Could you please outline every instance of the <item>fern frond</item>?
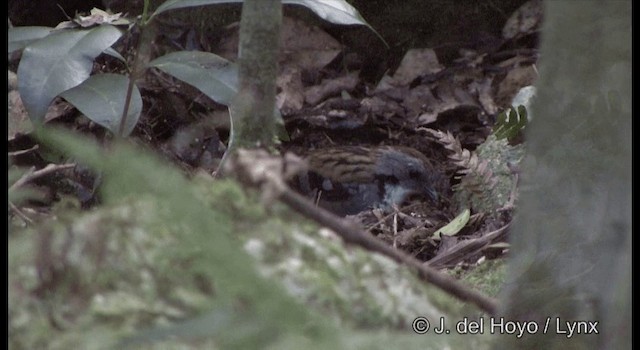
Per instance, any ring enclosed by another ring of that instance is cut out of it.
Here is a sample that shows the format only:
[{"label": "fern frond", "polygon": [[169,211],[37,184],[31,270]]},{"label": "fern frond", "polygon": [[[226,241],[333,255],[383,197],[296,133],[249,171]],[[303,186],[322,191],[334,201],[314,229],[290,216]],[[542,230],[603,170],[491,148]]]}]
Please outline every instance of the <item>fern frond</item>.
[{"label": "fern frond", "polygon": [[455,192],[454,196],[460,207],[471,207],[476,213],[493,214],[509,200],[513,180],[507,164],[519,162],[522,152],[522,146],[510,146],[505,138],[499,139],[493,134],[488,137],[486,141],[473,152],[463,148],[459,140],[450,133],[432,129],[422,128],[421,130],[433,135],[437,142],[450,152],[448,159],[458,168],[455,177],[460,182],[453,187]]}]

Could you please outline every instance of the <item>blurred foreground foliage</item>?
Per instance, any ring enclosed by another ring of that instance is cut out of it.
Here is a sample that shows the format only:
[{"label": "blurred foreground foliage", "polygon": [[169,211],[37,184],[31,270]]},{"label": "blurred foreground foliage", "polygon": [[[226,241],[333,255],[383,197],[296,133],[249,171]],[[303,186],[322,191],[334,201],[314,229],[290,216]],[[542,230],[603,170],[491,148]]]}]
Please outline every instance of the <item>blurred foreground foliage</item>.
[{"label": "blurred foreground foliage", "polygon": [[291,214],[289,210],[275,203],[265,208],[254,195],[243,190],[232,180],[187,179],[177,170],[124,144],[116,144],[107,151],[67,132],[48,130],[40,134],[42,141],[63,151],[103,174],[102,196],[104,205],[89,212],[59,212],[55,220],[24,230],[14,230],[9,233],[9,343],[12,348],[163,348],[332,348],[445,347],[486,348],[487,338],[472,336],[417,336],[410,327],[414,317],[423,316],[438,322],[439,317],[446,317],[450,325],[465,316],[479,316],[478,311],[451,299],[440,291],[419,281],[410,271],[386,258],[346,246],[332,235]]}]

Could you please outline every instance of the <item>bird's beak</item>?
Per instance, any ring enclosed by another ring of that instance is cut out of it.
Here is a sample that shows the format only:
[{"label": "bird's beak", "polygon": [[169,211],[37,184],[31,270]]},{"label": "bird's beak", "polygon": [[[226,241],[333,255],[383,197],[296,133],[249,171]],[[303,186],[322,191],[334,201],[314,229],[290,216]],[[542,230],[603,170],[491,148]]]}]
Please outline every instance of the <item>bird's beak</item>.
[{"label": "bird's beak", "polygon": [[437,191],[432,187],[428,187],[425,192],[426,195],[435,202],[438,202],[439,197]]}]

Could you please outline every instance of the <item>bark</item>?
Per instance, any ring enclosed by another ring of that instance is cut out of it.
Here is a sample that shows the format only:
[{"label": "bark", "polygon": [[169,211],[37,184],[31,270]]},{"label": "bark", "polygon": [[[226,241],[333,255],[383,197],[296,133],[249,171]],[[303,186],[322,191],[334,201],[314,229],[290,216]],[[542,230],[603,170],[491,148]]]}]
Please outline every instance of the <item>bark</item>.
[{"label": "bark", "polygon": [[[631,347],[631,30],[631,1],[569,1],[545,1],[545,23],[543,29],[538,97],[532,108],[534,118],[527,133],[529,154],[524,164],[521,202],[512,237],[512,262],[506,289],[503,295],[505,302],[502,313],[506,320],[534,321],[539,325],[538,335],[518,338],[512,335],[500,338],[498,348],[555,349],[619,349]],[[574,334],[569,338],[567,321],[591,322],[585,330],[592,332],[594,323],[599,334]],[[547,334],[542,334],[548,317],[550,321]]]},{"label": "bark", "polygon": [[274,115],[276,89],[275,84],[277,73],[277,62],[282,14],[282,8],[280,0],[245,0],[242,11],[238,62],[239,66],[239,91],[230,108],[233,126],[233,132],[231,140],[232,146],[249,148],[273,146],[276,139],[276,119]]}]

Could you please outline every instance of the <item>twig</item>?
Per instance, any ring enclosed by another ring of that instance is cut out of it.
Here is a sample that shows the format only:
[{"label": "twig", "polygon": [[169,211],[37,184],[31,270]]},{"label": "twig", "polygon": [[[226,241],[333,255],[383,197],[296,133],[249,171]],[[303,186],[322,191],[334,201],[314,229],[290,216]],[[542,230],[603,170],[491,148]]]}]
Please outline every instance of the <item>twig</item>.
[{"label": "twig", "polygon": [[506,224],[506,225],[479,238],[471,239],[460,242],[450,249],[450,250],[427,261],[426,265],[436,268],[441,268],[454,265],[468,256],[481,251],[498,238],[509,228],[510,224]]},{"label": "twig", "polygon": [[27,149],[12,152],[8,152],[8,156],[12,157],[28,153],[36,150],[39,149],[39,144],[38,146],[37,144],[32,147]]},{"label": "twig", "polygon": [[35,167],[31,167],[25,174],[12,185],[9,187],[9,191],[14,190],[35,179],[43,176],[60,170],[64,170],[72,168],[76,166],[75,162],[68,164],[49,164],[43,168],[39,170],[35,171]]},{"label": "twig", "polygon": [[241,182],[262,189],[265,199],[279,198],[283,202],[299,213],[334,231],[347,243],[354,244],[389,257],[397,262],[402,263],[417,271],[418,277],[464,301],[470,301],[489,314],[493,315],[497,313],[498,305],[496,300],[466,286],[454,278],[438,271],[415,258],[399,250],[393,248],[382,241],[362,230],[355,224],[345,220],[320,207],[316,207],[309,199],[293,191],[283,180],[288,177],[283,172],[284,166],[281,159],[270,156],[265,150],[250,151],[241,149],[237,152],[234,160],[229,163],[229,170],[233,171]]},{"label": "twig", "polygon": [[397,248],[397,234],[398,236],[397,228],[398,210],[396,206],[394,206],[393,225],[393,248]]},{"label": "twig", "polygon": [[11,211],[15,214],[21,218],[28,224],[33,224],[33,220],[30,218],[25,214],[14,204],[10,201],[9,202],[9,206]]},{"label": "twig", "polygon": [[516,173],[514,175],[513,185],[510,193],[509,204],[511,204],[513,207],[515,204],[515,202],[517,198],[518,192],[519,179],[519,175],[520,174]]},{"label": "twig", "polygon": [[371,235],[362,231],[351,223],[345,221],[320,207],[316,207],[306,198],[287,187],[280,195],[280,200],[301,214],[331,229],[348,243],[358,245],[367,249],[387,256],[416,270],[419,278],[430,283],[463,301],[470,301],[489,314],[493,315],[497,313],[498,305],[496,300],[464,285],[454,278],[442,273],[401,251],[393,248]]},{"label": "twig", "polygon": [[398,211],[394,211],[394,212],[382,217],[380,220],[366,228],[366,231],[369,231],[376,227],[377,227],[383,224],[386,220],[394,215],[399,212],[402,213],[414,207],[421,205],[421,203],[414,203],[406,206],[402,208]]}]

